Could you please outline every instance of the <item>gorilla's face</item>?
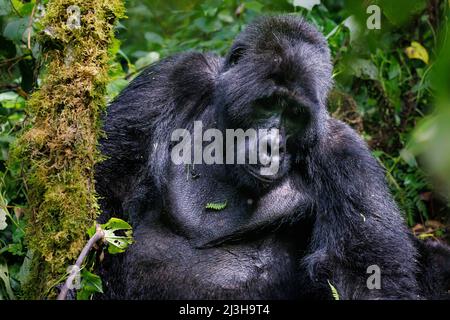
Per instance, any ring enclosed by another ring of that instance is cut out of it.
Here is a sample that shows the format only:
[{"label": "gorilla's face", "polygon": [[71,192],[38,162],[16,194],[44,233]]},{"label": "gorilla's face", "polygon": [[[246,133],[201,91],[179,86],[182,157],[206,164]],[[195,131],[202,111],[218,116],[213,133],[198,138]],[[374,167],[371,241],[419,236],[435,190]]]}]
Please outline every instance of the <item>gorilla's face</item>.
[{"label": "gorilla's face", "polygon": [[[280,166],[276,174],[259,178],[267,182],[278,180],[289,171],[291,162],[297,159],[299,150],[305,151],[320,138],[327,115],[325,105],[328,91],[331,86],[331,67],[329,50],[325,39],[318,31],[301,20],[288,16],[281,19],[267,18],[251,25],[239,35],[225,59],[223,71],[216,83],[217,92],[215,100],[223,128],[260,129],[278,129],[280,134],[278,140],[280,144],[279,153]],[[256,176],[258,171],[247,165],[246,170]],[[257,138],[264,139],[265,135]]]}]

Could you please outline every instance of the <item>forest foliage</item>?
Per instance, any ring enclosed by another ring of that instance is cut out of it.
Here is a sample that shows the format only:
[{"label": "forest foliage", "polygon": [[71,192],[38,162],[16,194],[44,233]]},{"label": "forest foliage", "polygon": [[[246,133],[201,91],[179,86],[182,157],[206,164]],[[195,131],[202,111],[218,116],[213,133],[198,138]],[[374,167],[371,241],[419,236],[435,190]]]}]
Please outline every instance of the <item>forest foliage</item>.
[{"label": "forest foliage", "polygon": [[[335,87],[329,97],[329,112],[348,123],[363,136],[386,171],[387,180],[408,224],[419,237],[448,238],[450,179],[450,63],[449,15],[450,2],[442,0],[357,1],[329,0],[265,0],[249,1],[227,0],[186,1],[168,0],[128,0],[126,4],[128,18],[116,23],[115,32],[120,42],[114,42],[110,52],[114,55],[109,61],[105,96],[109,102],[145,67],[172,54],[183,51],[211,51],[222,55],[227,52],[234,37],[253,19],[264,14],[287,13],[301,15],[314,24],[327,38],[333,57]],[[51,69],[45,64],[49,51],[57,49],[54,41],[42,41],[48,0],[0,0],[0,299],[21,297],[30,272],[33,242],[27,232],[30,221],[30,194],[21,162],[11,159],[11,148],[29,128],[30,120],[36,118],[32,105],[46,105],[52,108],[65,102],[57,96],[57,101],[32,95],[36,89],[45,86],[41,79],[49,72],[58,73],[58,68]],[[366,22],[369,15],[366,10],[369,4],[377,4],[381,9],[381,30],[367,30]],[[32,138],[48,145],[49,137],[40,136],[36,130]],[[77,230],[78,237],[87,230]]]}]

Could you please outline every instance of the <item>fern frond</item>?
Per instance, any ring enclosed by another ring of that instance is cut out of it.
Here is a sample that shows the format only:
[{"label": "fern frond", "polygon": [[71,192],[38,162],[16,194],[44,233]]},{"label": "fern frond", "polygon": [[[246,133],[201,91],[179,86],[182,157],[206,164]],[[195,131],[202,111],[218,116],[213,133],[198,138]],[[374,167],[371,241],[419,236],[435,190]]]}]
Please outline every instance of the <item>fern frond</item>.
[{"label": "fern frond", "polygon": [[331,284],[329,280],[327,280],[328,283],[330,287],[334,300],[340,300],[340,297],[338,292],[336,288]]}]

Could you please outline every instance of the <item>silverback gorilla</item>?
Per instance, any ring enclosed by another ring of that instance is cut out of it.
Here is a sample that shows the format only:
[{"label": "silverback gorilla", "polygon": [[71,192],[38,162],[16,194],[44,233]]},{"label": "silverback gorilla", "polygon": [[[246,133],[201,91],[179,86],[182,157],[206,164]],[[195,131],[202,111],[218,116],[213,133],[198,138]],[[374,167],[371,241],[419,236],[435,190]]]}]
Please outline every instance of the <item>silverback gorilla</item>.
[{"label": "silverback gorilla", "polygon": [[[332,85],[330,54],[325,38],[310,25],[297,16],[271,16],[258,19],[237,37],[226,57],[193,52],[178,54],[149,67],[128,86],[108,108],[104,126],[107,137],[101,143],[102,152],[109,158],[96,168],[97,188],[103,202],[104,218],[112,215],[124,217],[132,223],[136,242],[121,256],[107,257],[101,271],[105,280],[106,292],[102,299],[332,299],[330,284],[334,285],[342,299],[420,299],[430,297],[442,284],[422,272],[419,252],[386,186],[383,171],[359,136],[347,125],[330,117],[326,109],[327,95]],[[257,165],[243,164],[215,164],[177,165],[171,161],[170,152],[175,145],[170,136],[175,129],[182,128],[192,131],[194,121],[201,121],[205,128],[225,129],[276,128],[280,131],[279,170],[272,176],[260,176]],[[367,283],[372,273],[370,266],[379,268],[381,284],[371,290]],[[206,204],[226,201],[224,210],[207,210]],[[428,289],[424,289],[420,282],[428,282]]]}]

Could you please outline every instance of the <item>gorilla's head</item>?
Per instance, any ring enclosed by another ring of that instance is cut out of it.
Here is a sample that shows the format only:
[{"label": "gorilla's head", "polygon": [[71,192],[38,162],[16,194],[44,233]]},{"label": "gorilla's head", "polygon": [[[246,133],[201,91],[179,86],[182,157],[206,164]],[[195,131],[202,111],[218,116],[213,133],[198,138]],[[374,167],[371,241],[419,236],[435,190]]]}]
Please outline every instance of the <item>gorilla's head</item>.
[{"label": "gorilla's head", "polygon": [[[299,152],[307,152],[308,148],[316,143],[325,130],[327,114],[326,107],[327,94],[332,84],[330,53],[325,39],[322,34],[304,20],[294,16],[273,16],[260,19],[251,24],[237,37],[225,59],[222,71],[216,81],[216,89],[215,102],[219,120],[223,128],[262,129],[278,128],[280,134],[279,138],[280,146],[280,163],[278,172],[273,175],[260,178],[266,181],[275,181],[288,172],[292,161],[298,160]],[[241,171],[246,170],[256,177],[258,171],[253,166],[240,166],[238,176],[245,178]]]}]

